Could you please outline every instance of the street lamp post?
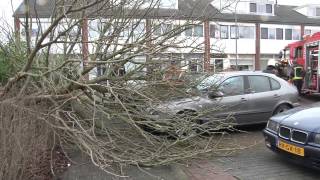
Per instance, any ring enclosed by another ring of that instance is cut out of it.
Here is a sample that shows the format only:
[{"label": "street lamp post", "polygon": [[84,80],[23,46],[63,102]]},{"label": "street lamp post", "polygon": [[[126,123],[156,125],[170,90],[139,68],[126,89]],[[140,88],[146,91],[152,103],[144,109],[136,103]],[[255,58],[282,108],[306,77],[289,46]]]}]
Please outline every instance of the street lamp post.
[{"label": "street lamp post", "polygon": [[238,3],[241,1],[239,0],[236,3],[235,8],[235,12],[234,10],[235,16],[234,14],[235,18],[235,27],[236,25],[235,30],[236,30],[235,37],[236,35],[235,40],[235,52],[236,56],[235,58],[236,66],[236,70],[239,70],[238,65],[238,43],[239,31],[238,22],[237,13],[237,9]]},{"label": "street lamp post", "polygon": [[[236,57],[236,70],[240,70],[238,68],[238,39],[239,35],[238,37],[239,31],[237,19],[237,13],[236,11],[237,5],[236,3],[235,14],[235,18],[236,32],[235,43]],[[238,0],[237,4],[239,2]]]}]

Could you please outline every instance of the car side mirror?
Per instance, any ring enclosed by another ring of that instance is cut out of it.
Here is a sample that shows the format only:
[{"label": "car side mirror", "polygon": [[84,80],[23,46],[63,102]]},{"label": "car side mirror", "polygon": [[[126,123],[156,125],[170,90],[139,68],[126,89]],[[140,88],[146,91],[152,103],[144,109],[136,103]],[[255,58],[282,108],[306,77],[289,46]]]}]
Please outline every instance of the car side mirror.
[{"label": "car side mirror", "polygon": [[211,91],[208,93],[208,97],[211,99],[218,98],[219,97],[223,97],[224,94],[220,91]]}]

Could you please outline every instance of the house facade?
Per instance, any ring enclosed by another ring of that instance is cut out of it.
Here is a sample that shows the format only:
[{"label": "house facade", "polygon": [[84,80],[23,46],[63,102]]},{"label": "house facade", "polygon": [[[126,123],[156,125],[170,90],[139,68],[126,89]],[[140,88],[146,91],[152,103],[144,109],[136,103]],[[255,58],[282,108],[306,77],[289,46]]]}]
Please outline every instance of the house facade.
[{"label": "house facade", "polygon": [[[229,1],[219,1],[203,0],[199,1],[189,0],[161,0],[158,13],[146,16],[146,19],[141,21],[135,33],[140,34],[148,33],[147,30],[153,28],[153,20],[163,19],[157,30],[152,31],[154,36],[161,35],[167,29],[173,28],[175,24],[180,24],[194,19],[195,25],[181,33],[177,34],[177,39],[181,38],[188,39],[182,43],[188,44],[186,47],[192,44],[197,47],[197,50],[191,52],[187,48],[177,49],[171,48],[166,51],[167,55],[162,57],[170,61],[170,57],[179,57],[180,61],[179,64],[181,68],[187,71],[193,71],[197,72],[208,71],[219,71],[237,68],[240,70],[260,70],[265,68],[269,59],[278,59],[278,54],[286,45],[295,41],[301,40],[305,36],[320,31],[320,6],[316,5],[309,5],[300,7],[280,5],[275,2],[267,0],[241,0],[231,4],[225,4]],[[46,1],[47,3],[38,4],[36,0],[30,0],[32,12],[43,20],[43,25],[50,18],[53,7],[51,1]],[[94,31],[97,24],[94,17],[90,17],[83,25],[82,30],[82,38],[88,41],[93,40],[99,35]],[[14,14],[16,31],[20,31],[21,24],[25,15],[25,7],[22,3]],[[87,44],[81,44],[78,48],[88,59],[94,48]],[[37,35],[37,24],[35,21],[30,35]],[[147,58],[144,54],[138,57],[135,57],[137,61],[145,62]],[[59,53],[58,47],[55,53]],[[123,33],[124,38],[127,33]],[[131,64],[127,64],[128,68]]]}]

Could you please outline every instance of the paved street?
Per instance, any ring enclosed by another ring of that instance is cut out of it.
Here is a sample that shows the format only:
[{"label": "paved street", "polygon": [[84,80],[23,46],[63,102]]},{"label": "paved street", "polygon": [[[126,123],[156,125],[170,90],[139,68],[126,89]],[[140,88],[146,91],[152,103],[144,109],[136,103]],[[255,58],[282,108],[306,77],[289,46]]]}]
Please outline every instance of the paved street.
[{"label": "paved street", "polygon": [[[317,171],[307,169],[298,165],[292,163],[286,160],[281,158],[276,154],[272,152],[265,147],[263,136],[261,132],[264,127],[264,125],[256,126],[246,127],[242,129],[248,132],[243,134],[235,133],[231,135],[235,142],[237,142],[241,145],[251,144],[258,143],[254,146],[236,153],[234,156],[217,158],[210,160],[210,163],[214,164],[235,177],[235,178],[247,180],[263,180],[267,179],[272,180],[283,180],[287,179],[294,180],[314,180],[319,179],[320,172],[315,172]],[[301,99],[301,104],[305,106],[309,104],[320,100],[320,97],[310,97]]]},{"label": "paved street", "polygon": [[238,152],[233,156],[227,157],[215,158],[212,160],[210,162],[218,166],[222,169],[231,174],[235,177],[239,179],[250,180],[270,179],[271,180],[282,180],[286,179],[297,180],[303,179],[306,180],[319,179],[319,173],[315,171],[307,169],[298,165],[292,163],[282,158],[276,154],[266,148],[264,144],[264,140],[261,131],[263,127],[256,126],[258,129],[253,130],[249,129],[247,134],[236,134],[232,135],[239,144],[248,144],[257,142],[258,144],[250,148]]}]

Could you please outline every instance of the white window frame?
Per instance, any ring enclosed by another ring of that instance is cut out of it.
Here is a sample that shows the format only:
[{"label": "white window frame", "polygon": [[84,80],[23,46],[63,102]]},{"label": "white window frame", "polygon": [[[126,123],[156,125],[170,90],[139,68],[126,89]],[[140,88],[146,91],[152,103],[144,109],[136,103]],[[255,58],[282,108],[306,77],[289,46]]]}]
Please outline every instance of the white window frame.
[{"label": "white window frame", "polygon": [[[196,25],[192,25],[189,29],[188,27],[184,32],[184,35],[187,37],[194,37],[199,38],[204,37],[204,25],[202,24],[194,24]],[[198,26],[202,26],[202,36],[195,36],[195,27]],[[191,29],[191,35],[187,35],[186,31],[190,31]]]},{"label": "white window frame", "polygon": [[214,72],[216,72],[217,68],[216,66],[217,66],[216,62],[217,60],[221,60],[222,62],[222,67],[221,71],[225,70],[224,69],[225,64],[224,66],[224,60],[226,59],[222,58],[211,58],[210,61],[210,67],[213,67],[213,69],[210,69]]},{"label": "white window frame", "polygon": [[[252,2],[248,3],[249,8],[248,6],[248,8],[249,14],[264,15],[271,16],[269,15],[273,16],[274,14],[274,3],[267,1],[269,2]],[[250,4],[256,4],[256,12],[251,12],[250,9]],[[271,13],[267,13],[267,5],[271,5],[271,11],[272,11]]]},{"label": "white window frame", "polygon": [[[230,30],[229,26],[230,27],[229,25],[220,25],[219,27],[220,37],[218,38],[223,39],[229,39],[229,34]],[[222,26],[227,28],[226,36],[228,37],[222,37],[222,33],[223,35],[221,28]]]},{"label": "white window frame", "polygon": [[[268,39],[270,39],[275,40],[276,38],[276,28],[268,28]],[[274,38],[271,38],[272,32],[274,36],[272,37]]]}]

